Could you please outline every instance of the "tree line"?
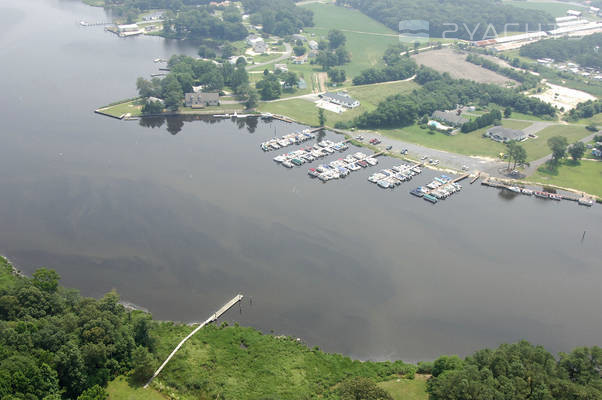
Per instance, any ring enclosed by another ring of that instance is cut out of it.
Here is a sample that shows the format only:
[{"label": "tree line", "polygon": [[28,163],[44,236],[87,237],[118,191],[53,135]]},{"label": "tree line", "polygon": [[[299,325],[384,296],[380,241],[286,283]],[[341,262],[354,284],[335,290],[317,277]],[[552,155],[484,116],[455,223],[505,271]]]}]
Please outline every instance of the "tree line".
[{"label": "tree line", "polygon": [[537,99],[525,96],[515,90],[501,87],[491,84],[480,83],[462,79],[458,80],[450,77],[447,73],[441,74],[429,68],[422,66],[417,71],[415,81],[423,86],[409,94],[400,94],[387,97],[384,101],[380,102],[375,110],[363,113],[353,121],[354,125],[363,128],[380,128],[406,126],[415,123],[417,119],[425,115],[431,115],[433,111],[452,109],[459,104],[464,105],[474,103],[485,106],[491,103],[496,104],[501,107],[509,107],[518,112],[540,116],[554,116],[556,111],[554,107]]},{"label": "tree line", "polygon": [[461,128],[461,132],[468,133],[487,126],[497,123],[501,122],[502,116],[501,112],[497,109],[495,109],[463,124]]},{"label": "tree line", "polygon": [[584,67],[589,67],[602,68],[602,53],[598,51],[602,43],[602,33],[596,33],[596,34],[585,36],[577,40],[573,38],[561,38],[538,41],[521,47],[519,53],[522,56],[535,59],[544,58],[551,58],[557,61],[567,61],[572,60]]},{"label": "tree line", "polygon": [[572,121],[576,121],[580,119],[593,117],[593,116],[602,112],[602,102],[599,100],[590,100],[580,103],[574,108],[570,110],[566,118],[567,120]]},{"label": "tree line", "polygon": [[528,72],[519,71],[512,68],[504,67],[493,61],[488,60],[487,58],[472,54],[467,54],[466,61],[498,73],[508,78],[521,83],[519,90],[523,91],[535,88],[539,83],[541,79],[537,76]]},{"label": "tree line", "polygon": [[529,10],[515,7],[493,0],[424,0],[417,2],[413,0],[337,0],[337,5],[348,5],[381,22],[397,32],[400,27],[400,21],[409,20],[421,20],[428,21],[430,37],[439,37],[456,38],[468,40],[479,40],[493,37],[496,33],[501,35],[504,31],[505,24],[513,24],[514,30],[519,25],[519,30],[525,29],[527,24],[532,29],[540,24],[553,24],[554,20],[550,14],[537,10]]},{"label": "tree line", "polygon": [[[402,80],[409,78],[415,74],[417,69],[417,65],[414,60],[410,58],[408,52],[403,45],[389,47],[385,52],[383,59],[385,66],[371,68],[363,71],[357,76],[353,78],[353,85],[360,85],[391,81]],[[400,56],[402,51],[406,51],[406,56]]]},{"label": "tree line", "polygon": [[227,8],[221,19],[211,14],[209,7],[202,8],[194,7],[186,7],[174,12],[168,11],[164,13],[163,32],[163,36],[170,38],[199,40],[208,38],[220,40],[233,41],[241,40],[247,36],[248,32],[246,28],[242,23],[242,18],[237,8],[232,6]]}]

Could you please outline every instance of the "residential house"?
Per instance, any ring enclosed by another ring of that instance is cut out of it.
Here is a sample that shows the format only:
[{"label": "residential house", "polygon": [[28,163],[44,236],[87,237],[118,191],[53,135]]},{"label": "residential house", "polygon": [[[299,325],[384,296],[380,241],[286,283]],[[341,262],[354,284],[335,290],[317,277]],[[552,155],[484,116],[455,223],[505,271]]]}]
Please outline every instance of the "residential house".
[{"label": "residential house", "polygon": [[209,106],[216,106],[220,105],[219,97],[219,93],[215,92],[200,92],[196,93],[185,93],[185,106],[193,108],[203,108]]},{"label": "residential house", "polygon": [[470,120],[460,115],[455,111],[444,111],[436,110],[431,116],[432,119],[446,124],[455,127],[460,127]]},{"label": "residential house", "polygon": [[522,141],[527,139],[528,135],[521,130],[517,130],[501,127],[503,126],[495,126],[489,129],[488,129],[485,135],[495,141],[506,143],[510,141]]},{"label": "residential house", "polygon": [[117,27],[118,35],[122,37],[131,36],[141,34],[145,31],[136,24],[128,24],[126,25],[118,25]]},{"label": "residential house", "polygon": [[304,35],[300,34],[293,34],[292,37],[295,41],[297,40],[301,40],[303,42],[307,41],[307,39]]},{"label": "residential house", "polygon": [[331,103],[343,106],[347,108],[355,108],[359,106],[360,102],[354,99],[346,93],[342,92],[336,92],[338,93],[331,92],[327,92],[321,96],[323,100],[329,101]]},{"label": "residential house", "polygon": [[598,149],[599,148],[595,148],[592,150],[592,154],[594,157],[601,158],[602,158],[602,150]]},{"label": "residential house", "polygon": [[246,40],[247,44],[252,47],[254,52],[257,53],[263,53],[267,52],[268,47],[263,38],[260,37],[256,35],[249,35]]},{"label": "residential house", "polygon": [[307,54],[303,54],[305,55],[297,56],[293,56],[292,59],[293,64],[304,64],[306,63],[308,58]]},{"label": "residential house", "polygon": [[308,45],[311,50],[318,50],[319,48],[319,43],[314,40],[309,40]]},{"label": "residential house", "polygon": [[274,70],[278,70],[282,72],[288,72],[288,66],[285,64],[275,64],[274,66]]}]

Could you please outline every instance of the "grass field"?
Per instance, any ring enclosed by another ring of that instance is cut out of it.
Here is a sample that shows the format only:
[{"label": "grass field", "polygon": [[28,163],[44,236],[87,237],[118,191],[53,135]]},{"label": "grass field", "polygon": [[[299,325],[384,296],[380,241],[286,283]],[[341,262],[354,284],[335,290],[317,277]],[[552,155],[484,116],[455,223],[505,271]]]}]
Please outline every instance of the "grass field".
[{"label": "grass field", "polygon": [[147,389],[140,387],[134,387],[130,386],[124,377],[120,376],[109,383],[106,390],[109,395],[109,400],[164,400],[168,399],[151,388]]},{"label": "grass field", "polygon": [[535,181],[543,183],[547,183],[563,187],[568,187],[580,190],[602,197],[602,162],[596,161],[581,160],[579,163],[573,163],[571,159],[562,163],[557,171],[550,171],[545,164],[537,170],[529,179]]},{"label": "grass field", "polygon": [[338,7],[332,4],[310,3],[302,6],[314,12],[314,27],[306,28],[305,32],[309,34],[307,38],[318,41],[322,38],[326,38],[329,30],[334,29],[342,29],[347,39],[346,46],[352,56],[351,62],[343,67],[351,79],[363,70],[381,64],[384,52],[389,45],[400,43],[396,32],[356,10],[342,7]]},{"label": "grass field", "polygon": [[548,139],[554,136],[562,136],[566,137],[569,143],[573,143],[591,134],[592,133],[584,128],[586,127],[570,125],[555,125],[546,128],[540,131],[536,134],[539,138],[535,139],[529,139],[522,143],[523,146],[527,152],[528,157],[528,161],[536,160],[545,156],[551,153],[551,151],[547,144]]},{"label": "grass field", "polygon": [[116,117],[120,117],[124,114],[129,113],[133,116],[141,116],[141,110],[142,106],[140,104],[140,100],[136,100],[132,100],[99,109],[102,112]]},{"label": "grass field", "polygon": [[504,1],[505,4],[520,8],[526,9],[539,10],[547,12],[554,17],[566,16],[566,11],[570,9],[581,11],[585,11],[585,8],[574,4],[565,4],[553,2],[535,1]]},{"label": "grass field", "polygon": [[[255,329],[236,326],[220,327],[209,325],[201,330],[184,345],[153,383],[154,387],[167,387],[178,395],[171,397],[188,399],[211,398],[240,399],[285,399],[330,398],[338,383],[351,376],[362,376],[378,381],[390,380],[399,377],[395,373],[408,373],[414,371],[416,367],[400,362],[391,363],[359,362],[338,354],[323,353],[316,348],[310,348],[293,338],[265,335]],[[153,335],[157,340],[157,352],[162,357],[168,355],[176,343],[190,331],[191,327],[169,323],[154,324]]]},{"label": "grass field", "polygon": [[[499,143],[487,138],[483,138],[482,135],[489,127],[483,128],[466,134],[460,133],[454,136],[450,136],[440,132],[429,133],[428,129],[421,129],[417,124],[412,126],[400,129],[382,130],[382,133],[388,136],[432,148],[461,154],[494,158],[498,157],[500,153],[504,153],[506,149],[505,145]],[[521,129],[529,126],[530,122],[504,120],[501,125],[513,129]]]},{"label": "grass field", "polygon": [[[347,111],[341,114],[337,114],[329,111],[325,111],[328,126],[332,126],[339,121],[349,121],[366,111],[370,111],[376,108],[377,104],[386,97],[391,95],[408,93],[419,87],[416,83],[410,81],[406,82],[400,82],[352,87],[346,88],[351,96],[360,101],[361,105],[355,109]],[[268,112],[285,115],[298,121],[311,125],[318,125],[318,119],[317,115],[318,110],[313,102],[301,99],[292,99],[290,100],[260,104],[259,111]]]},{"label": "grass field", "polygon": [[426,377],[420,375],[416,375],[415,379],[411,380],[405,379],[397,379],[379,383],[379,386],[391,394],[394,400],[428,400],[428,395],[426,392]]}]

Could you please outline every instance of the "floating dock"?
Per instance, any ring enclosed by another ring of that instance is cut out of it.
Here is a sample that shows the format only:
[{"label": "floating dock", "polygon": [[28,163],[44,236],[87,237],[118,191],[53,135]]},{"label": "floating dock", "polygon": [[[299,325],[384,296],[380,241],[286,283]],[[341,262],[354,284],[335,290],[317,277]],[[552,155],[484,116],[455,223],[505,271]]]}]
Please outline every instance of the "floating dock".
[{"label": "floating dock", "polygon": [[593,205],[594,199],[584,195],[580,197],[567,194],[561,194],[544,191],[533,190],[513,185],[509,185],[491,178],[487,178],[480,183],[485,186],[508,190],[516,193],[530,196],[533,195],[540,198],[554,200],[558,201],[565,200],[577,202],[580,205],[588,206],[589,207]]}]

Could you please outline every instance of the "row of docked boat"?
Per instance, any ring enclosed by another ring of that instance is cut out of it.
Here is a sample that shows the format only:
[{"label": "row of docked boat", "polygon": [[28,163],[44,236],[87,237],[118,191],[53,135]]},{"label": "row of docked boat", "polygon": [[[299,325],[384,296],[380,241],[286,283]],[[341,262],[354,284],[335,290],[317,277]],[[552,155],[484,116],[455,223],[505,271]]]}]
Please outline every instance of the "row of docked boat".
[{"label": "row of docked boat", "polygon": [[274,138],[264,142],[260,146],[263,151],[268,151],[277,150],[281,148],[286,147],[291,145],[300,144],[308,140],[315,138],[315,135],[309,129],[305,129],[300,132],[291,133],[283,136],[279,138]]},{"label": "row of docked boat", "polygon": [[306,163],[310,163],[316,160],[334,153],[337,151],[341,152],[349,148],[345,142],[339,142],[335,143],[331,141],[327,140],[313,145],[314,146],[291,151],[291,152],[274,157],[274,161],[288,168],[291,168],[295,166],[300,166]]},{"label": "row of docked boat", "polygon": [[419,174],[422,172],[418,165],[413,165],[401,164],[401,165],[393,167],[389,169],[384,169],[368,177],[369,181],[376,184],[380,187],[385,189],[398,187],[403,182],[411,180],[414,176]]},{"label": "row of docked boat", "polygon": [[378,164],[378,160],[361,152],[357,152],[352,155],[350,154],[344,158],[333,161],[327,164],[322,164],[315,168],[309,168],[308,173],[309,177],[317,178],[324,182],[334,179],[344,178],[352,172],[371,166],[374,166]]},{"label": "row of docked boat", "polygon": [[459,192],[462,188],[460,184],[453,182],[452,178],[446,175],[441,175],[425,186],[420,186],[417,188],[410,191],[411,194],[424,199],[434,204],[441,200],[445,199],[455,193]]}]

